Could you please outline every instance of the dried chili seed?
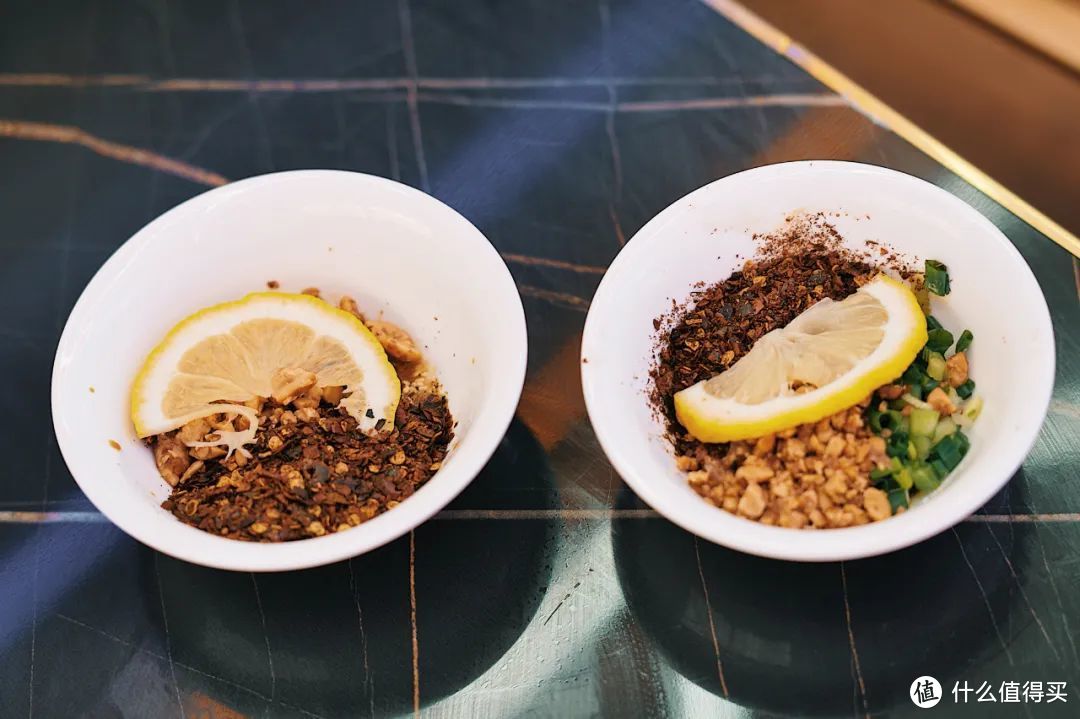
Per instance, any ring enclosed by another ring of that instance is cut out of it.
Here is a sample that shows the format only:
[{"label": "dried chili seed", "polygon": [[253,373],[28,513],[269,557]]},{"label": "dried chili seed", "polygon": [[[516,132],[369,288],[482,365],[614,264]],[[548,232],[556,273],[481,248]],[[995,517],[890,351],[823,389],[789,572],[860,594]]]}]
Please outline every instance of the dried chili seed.
[{"label": "dried chili seed", "polygon": [[[243,466],[222,463],[223,457],[206,460],[201,470],[176,486],[161,506],[187,524],[237,540],[270,542],[302,539],[357,525],[389,509],[423,485],[440,468],[453,434],[453,421],[444,396],[414,390],[402,392],[396,428],[369,436],[358,431],[356,421],[338,408],[323,402],[316,410],[318,418],[290,436],[291,428],[282,425],[295,423],[295,415],[269,400],[262,408],[255,443],[247,447],[253,457]],[[375,481],[357,479],[366,475]],[[333,456],[329,463],[323,458]]]}]

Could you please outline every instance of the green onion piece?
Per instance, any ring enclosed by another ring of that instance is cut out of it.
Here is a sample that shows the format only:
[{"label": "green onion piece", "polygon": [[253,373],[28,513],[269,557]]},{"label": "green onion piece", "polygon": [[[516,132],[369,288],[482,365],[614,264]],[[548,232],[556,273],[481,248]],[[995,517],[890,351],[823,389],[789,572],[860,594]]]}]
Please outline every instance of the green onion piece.
[{"label": "green onion piece", "polygon": [[890,457],[901,458],[907,457],[908,453],[909,437],[908,432],[904,429],[898,429],[887,439],[886,452]]},{"label": "green onion piece", "polygon": [[959,397],[963,399],[968,399],[972,394],[976,385],[973,380],[969,379],[955,388]]},{"label": "green onion piece", "polygon": [[878,425],[881,429],[890,429],[894,431],[902,428],[904,420],[903,416],[899,411],[890,409],[884,412],[879,412],[877,417]]},{"label": "green onion piece", "polygon": [[940,460],[948,471],[952,471],[961,461],[969,448],[969,442],[962,432],[956,432],[944,438],[934,445],[929,456],[930,460]]},{"label": "green onion piece", "polygon": [[947,267],[939,261],[933,260],[925,260],[925,285],[929,291],[937,295],[942,296],[948,295],[950,291],[950,282]]},{"label": "green onion piece", "polygon": [[934,470],[939,480],[942,480],[949,474],[950,470],[941,460],[934,459],[929,462],[929,464]]},{"label": "green onion piece", "polygon": [[958,436],[961,443],[962,449],[963,454],[966,455],[970,448],[970,440],[962,431],[958,431],[955,436]]},{"label": "green onion piece", "polygon": [[928,331],[938,329],[943,329],[943,325],[934,317],[931,315],[927,315],[926,319],[927,323],[927,327]]},{"label": "green onion piece", "polygon": [[905,508],[909,507],[908,491],[903,489],[898,489],[889,492],[888,497],[893,514],[901,507]]},{"label": "green onion piece", "polygon": [[913,479],[907,467],[903,467],[892,475],[894,479],[901,489],[906,490],[910,489],[913,484]]},{"label": "green onion piece", "polygon": [[943,379],[946,367],[946,360],[939,352],[934,352],[930,354],[927,365],[927,375],[932,379],[939,382]]},{"label": "green onion piece", "polygon": [[912,397],[920,401],[924,399],[923,392],[923,388],[921,384],[911,384],[908,391],[907,395]]},{"label": "green onion piece", "polygon": [[890,467],[885,468],[876,468],[871,471],[869,476],[871,480],[875,482],[890,478],[894,470]]},{"label": "green onion piece", "polygon": [[911,467],[909,471],[914,484],[917,489],[922,492],[928,492],[938,487],[940,483],[935,471],[931,466],[924,462],[917,462]]},{"label": "green onion piece", "polygon": [[945,437],[953,433],[957,430],[957,424],[949,417],[945,417],[938,422],[933,435],[932,440],[935,444]]},{"label": "green onion piece", "polygon": [[868,412],[867,419],[869,425],[872,431],[876,434],[880,434],[883,428],[881,424],[881,418],[883,413],[878,410],[875,406],[871,406]]},{"label": "green onion piece", "polygon": [[902,395],[900,399],[906,403],[909,407],[920,409],[932,409],[932,407],[921,399],[916,397],[908,391]]},{"label": "green onion piece", "polygon": [[909,438],[907,449],[907,458],[913,461],[918,459],[918,451],[913,441]]},{"label": "green onion piece", "polygon": [[927,395],[935,388],[939,386],[940,382],[927,377],[927,381],[922,385],[923,392]]},{"label": "green onion piece", "polygon": [[977,419],[983,408],[983,400],[981,396],[977,396],[967,402],[962,412],[963,416],[973,421]]},{"label": "green onion piece", "polygon": [[910,439],[916,450],[916,459],[924,460],[928,457],[934,441],[929,436],[915,435]]},{"label": "green onion piece", "polygon": [[917,364],[913,363],[908,367],[900,378],[899,382],[910,386],[921,385],[926,379],[926,375],[922,368]]},{"label": "green onion piece", "polygon": [[964,329],[956,343],[956,351],[961,352],[965,351],[970,346],[973,339],[973,335],[970,330]]},{"label": "green onion piece", "polygon": [[932,409],[919,409],[917,408],[912,410],[909,418],[911,435],[915,437],[921,436],[929,438],[933,436],[940,417],[939,413]]},{"label": "green onion piece", "polygon": [[[928,332],[928,339],[925,346],[928,351],[943,354],[953,345],[953,336],[948,330],[942,329],[935,329]],[[928,360],[933,355],[929,355]]]}]

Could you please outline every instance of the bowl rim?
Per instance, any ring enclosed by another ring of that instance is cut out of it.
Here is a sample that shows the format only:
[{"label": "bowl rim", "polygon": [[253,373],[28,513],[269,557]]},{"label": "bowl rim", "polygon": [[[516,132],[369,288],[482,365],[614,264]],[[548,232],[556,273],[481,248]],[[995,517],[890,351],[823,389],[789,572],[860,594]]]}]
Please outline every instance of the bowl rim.
[{"label": "bowl rim", "polygon": [[[1034,446],[1048,411],[1054,386],[1056,355],[1051,315],[1039,283],[1017,247],[984,215],[950,191],[907,173],[867,163],[831,160],[800,160],[759,166],[721,177],[675,200],[638,230],[612,262],[594,294],[584,326],[580,367],[586,410],[601,447],[622,478],[641,499],[663,517],[696,536],[751,555],[791,561],[810,562],[842,561],[880,555],[908,547],[953,527],[985,504],[1012,478]],[[663,232],[666,224],[696,201],[730,184],[810,171],[858,173],[908,185],[920,192],[930,192],[985,231],[986,239],[1001,246],[1035,289],[1037,316],[1028,319],[1044,326],[1049,351],[1037,353],[1046,362],[1036,374],[1039,383],[1029,388],[1039,417],[1016,441],[1009,460],[992,479],[973,491],[948,514],[940,514],[935,521],[919,521],[930,517],[919,510],[869,525],[815,532],[763,525],[713,508],[702,502],[697,510],[687,510],[681,496],[663,492],[664,483],[652,480],[644,469],[636,466],[621,450],[627,440],[616,435],[606,423],[608,410],[593,379],[598,363],[584,360],[602,353],[597,327],[608,319],[607,306],[618,289],[621,273],[639,255],[646,256],[650,250],[640,240]]]},{"label": "bowl rim", "polygon": [[[344,170],[304,169],[263,174],[228,183],[193,196],[149,221],[118,247],[88,281],[65,322],[54,357],[50,388],[53,428],[62,457],[78,486],[98,511],[129,536],[162,553],[195,564],[224,570],[266,572],[302,569],[334,563],[371,551],[407,534],[442,510],[482,471],[504,437],[514,417],[524,385],[528,350],[527,326],[521,296],[504,259],[487,237],[463,215],[428,193],[399,182],[370,174]],[[156,515],[134,515],[110,505],[99,483],[86,481],[86,473],[101,472],[62,421],[66,400],[64,359],[77,355],[76,341],[80,329],[121,266],[150,242],[161,242],[155,230],[174,221],[178,215],[200,210],[239,191],[246,193],[268,186],[309,181],[353,183],[360,193],[368,186],[406,196],[412,201],[457,217],[462,223],[459,241],[472,245],[472,250],[497,262],[483,291],[500,297],[507,304],[509,322],[501,341],[508,360],[499,370],[500,379],[484,409],[483,425],[474,427],[455,449],[455,455],[469,448],[457,464],[437,471],[421,490],[396,507],[349,531],[281,543],[243,542],[216,536],[174,520],[191,542],[164,541],[155,533]]]}]

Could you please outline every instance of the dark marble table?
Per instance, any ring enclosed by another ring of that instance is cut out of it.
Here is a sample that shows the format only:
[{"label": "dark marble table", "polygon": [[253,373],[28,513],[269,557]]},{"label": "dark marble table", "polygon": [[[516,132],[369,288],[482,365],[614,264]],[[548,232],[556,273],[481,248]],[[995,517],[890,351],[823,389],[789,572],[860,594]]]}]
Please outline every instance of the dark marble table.
[{"label": "dark marble table", "polygon": [[[1080,563],[1080,314],[1073,260],[1061,247],[708,7],[688,0],[608,1],[395,0],[343,3],[9,0],[0,6],[0,354],[3,468],[0,472],[0,717],[322,717],[408,715],[490,717],[816,715],[915,715],[908,688],[917,675],[933,675],[946,687],[938,712],[976,716],[1075,716],[1080,699]],[[991,218],[1024,253],[1049,300],[1058,343],[1058,378],[1048,420],[1022,471],[979,514],[929,541],[889,556],[844,564],[799,565],[751,558],[696,539],[651,513],[627,490],[602,455],[584,413],[577,354],[585,312],[605,267],[643,222],[682,194],[721,176],[763,163],[805,158],[854,159],[901,169],[948,188]],[[57,453],[48,408],[50,368],[58,333],[82,288],[110,253],[156,214],[217,184],[278,169],[339,167],[391,177],[430,191],[472,220],[504,255],[525,299],[531,349],[527,384],[517,419],[488,467],[448,511],[395,543],[346,563],[297,573],[254,576],[203,569],[151,552],[107,523],[82,496]],[[1044,681],[1042,703],[976,703],[979,686]],[[1067,682],[1068,703],[1047,703],[1049,682]],[[952,703],[956,681],[976,689],[965,705]]]}]

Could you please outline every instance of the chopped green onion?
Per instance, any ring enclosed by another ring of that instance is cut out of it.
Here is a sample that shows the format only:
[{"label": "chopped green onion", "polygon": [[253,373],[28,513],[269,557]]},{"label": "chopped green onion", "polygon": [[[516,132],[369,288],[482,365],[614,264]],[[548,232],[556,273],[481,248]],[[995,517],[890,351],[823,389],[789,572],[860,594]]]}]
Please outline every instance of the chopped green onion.
[{"label": "chopped green onion", "polygon": [[950,470],[941,460],[934,459],[929,462],[929,464],[934,470],[939,480],[943,479],[949,474]]},{"label": "chopped green onion", "polygon": [[948,295],[950,291],[950,282],[947,267],[939,261],[933,260],[925,260],[925,285],[929,291],[937,295],[942,296]]},{"label": "chopped green onion", "polygon": [[930,405],[921,399],[919,399],[909,392],[902,395],[900,399],[906,404],[913,408],[922,409],[933,409]]},{"label": "chopped green onion", "polygon": [[876,468],[870,471],[870,481],[877,482],[891,477],[894,470],[890,467],[885,468]]},{"label": "chopped green onion", "polygon": [[914,446],[916,450],[916,458],[920,460],[925,460],[929,455],[933,442],[932,437],[921,435],[915,435],[911,437],[911,442]]},{"label": "chopped green onion", "polygon": [[914,484],[917,489],[922,492],[927,492],[937,488],[940,484],[940,481],[936,474],[935,470],[928,464],[920,461],[914,464],[909,471]]},{"label": "chopped green onion", "polygon": [[[870,471],[870,478],[874,485],[883,490],[888,492],[898,488],[905,489],[910,487],[910,476],[907,475],[899,476],[904,470],[904,466],[898,458],[892,458],[889,466],[882,468],[876,468]],[[908,482],[906,487],[901,484],[903,482]]]},{"label": "chopped green onion", "polygon": [[947,471],[951,471],[961,462],[969,447],[969,442],[962,432],[956,432],[944,438],[934,445],[929,456],[931,461],[940,459]]},{"label": "chopped green onion", "polygon": [[956,344],[956,352],[964,352],[971,344],[973,339],[973,335],[969,330],[965,329],[961,334]]},{"label": "chopped green onion", "polygon": [[922,385],[927,378],[926,374],[918,364],[913,363],[904,372],[900,379],[901,382],[910,386]]},{"label": "chopped green onion", "polygon": [[[892,384],[905,386],[905,392],[897,399],[884,401],[879,396],[867,411],[868,424],[873,431],[883,437],[890,465],[870,471],[871,484],[887,493],[894,511],[910,505],[910,492],[928,492],[934,489],[960,464],[970,447],[970,441],[962,430],[973,422],[982,409],[982,399],[974,396],[975,382],[969,379],[955,388],[945,381],[948,370],[947,356],[956,338],[933,316],[926,313],[927,340],[918,355]],[[947,268],[941,263],[931,260],[926,263],[926,287],[935,294],[944,295],[950,291]],[[945,391],[950,401],[958,408],[952,416],[943,416],[925,401],[928,394],[938,388]],[[971,348],[974,333],[965,329],[954,344],[957,353]]]},{"label": "chopped green onion", "polygon": [[898,486],[903,490],[907,490],[911,488],[913,484],[913,480],[907,467],[902,467],[901,469],[893,473],[893,477]]},{"label": "chopped green onion", "polygon": [[874,431],[879,434],[886,429],[893,431],[900,430],[907,431],[907,427],[906,418],[901,414],[900,410],[904,405],[902,401],[896,400],[892,403],[898,404],[898,409],[888,409],[882,412],[873,407],[869,413],[869,424]]},{"label": "chopped green onion", "polygon": [[948,330],[942,329],[936,329],[928,331],[928,339],[925,346],[927,350],[943,354],[950,348],[953,343],[953,336]]},{"label": "chopped green onion", "polygon": [[891,457],[902,458],[908,456],[909,435],[906,429],[900,428],[893,432],[886,441],[886,453]]},{"label": "chopped green onion", "polygon": [[935,444],[945,437],[951,434],[957,430],[957,425],[951,418],[945,417],[940,420],[937,425],[933,435],[932,440]]},{"label": "chopped green onion", "polygon": [[[890,429],[895,431],[903,426],[904,419],[901,413],[895,410],[889,410],[877,413],[878,433],[882,429]],[[871,425],[873,429],[874,418],[872,415],[871,420]]]},{"label": "chopped green onion", "polygon": [[893,490],[888,493],[888,498],[894,515],[898,509],[902,507],[905,508],[909,507],[909,500],[907,490],[901,489]]},{"label": "chopped green onion", "polygon": [[977,396],[967,402],[961,414],[966,418],[972,421],[976,420],[983,409],[983,400],[981,396]]},{"label": "chopped green onion", "polygon": [[938,412],[932,409],[926,409],[916,408],[912,410],[909,418],[910,426],[910,432],[913,437],[921,436],[929,438],[933,436],[940,417]]},{"label": "chopped green onion", "polygon": [[932,379],[939,382],[943,379],[946,368],[946,361],[942,354],[933,351],[928,358],[926,374]]}]

